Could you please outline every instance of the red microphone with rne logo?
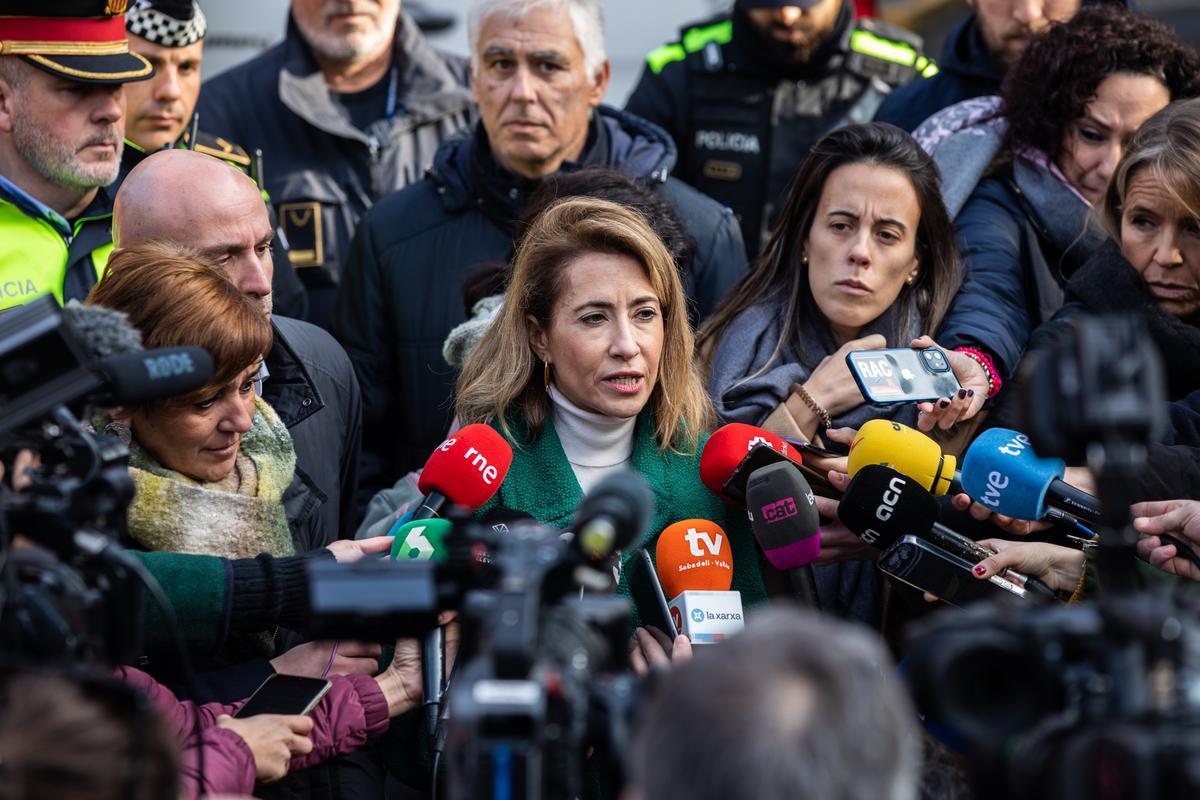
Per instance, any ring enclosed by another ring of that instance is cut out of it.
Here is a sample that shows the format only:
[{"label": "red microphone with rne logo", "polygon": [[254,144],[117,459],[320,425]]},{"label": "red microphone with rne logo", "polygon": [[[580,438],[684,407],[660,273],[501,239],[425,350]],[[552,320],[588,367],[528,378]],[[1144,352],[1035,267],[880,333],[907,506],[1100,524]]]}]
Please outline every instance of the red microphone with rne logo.
[{"label": "red microphone with rne logo", "polygon": [[789,461],[799,465],[802,461],[801,454],[784,439],[762,428],[742,423],[729,423],[714,431],[703,447],[699,470],[702,483],[724,501],[739,508],[746,508],[746,486],[750,473],[763,466],[782,461]]},{"label": "red microphone with rne logo", "polygon": [[666,528],[658,538],[656,546],[656,568],[676,629],[697,644],[715,642],[741,631],[744,625],[740,594],[729,590],[734,576],[731,549],[727,535],[719,525],[705,519],[689,519],[674,523]]},{"label": "red microphone with rne logo", "polygon": [[512,462],[513,455],[510,445],[490,426],[476,423],[461,428],[440,444],[428,458],[418,482],[419,489],[425,496],[411,518],[417,520],[440,516],[442,509],[447,503],[462,506],[474,510],[486,503],[500,487]]},{"label": "red microphone with rne logo", "polygon": [[[513,457],[510,445],[492,428],[483,424],[471,424],[461,428],[440,444],[428,458],[418,482],[419,489],[425,496],[413,514],[412,522],[440,517],[444,505],[456,505],[475,510],[492,498],[505,478]],[[423,688],[427,731],[431,737],[436,729],[440,705],[445,683],[444,632],[441,627],[426,635],[422,643]]]}]

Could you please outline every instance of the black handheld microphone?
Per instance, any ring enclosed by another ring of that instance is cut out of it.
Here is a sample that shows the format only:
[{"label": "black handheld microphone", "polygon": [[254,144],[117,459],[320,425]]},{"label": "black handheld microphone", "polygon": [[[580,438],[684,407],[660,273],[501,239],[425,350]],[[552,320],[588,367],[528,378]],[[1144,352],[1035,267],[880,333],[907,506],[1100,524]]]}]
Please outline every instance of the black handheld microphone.
[{"label": "black handheld microphone", "polygon": [[770,563],[787,574],[801,603],[810,608],[820,608],[811,564],[820,554],[819,514],[816,508],[814,496],[809,484],[794,465],[785,460],[756,469],[749,477],[746,486],[746,503],[755,537]]},{"label": "black handheld microphone", "polygon": [[654,499],[650,487],[642,476],[630,470],[622,470],[606,476],[584,497],[576,510],[571,528],[575,535],[575,543],[588,560],[594,562],[605,559],[617,551],[625,549],[639,541],[650,527],[654,510]]},{"label": "black handheld microphone", "polygon": [[[888,548],[905,535],[916,536],[972,564],[995,554],[976,542],[937,522],[939,508],[937,500],[913,479],[883,465],[870,465],[861,469],[850,482],[839,504],[838,516],[842,523],[866,543],[881,550]],[[1023,575],[1007,569],[1004,573],[1015,575],[1023,581],[1026,589],[1044,600],[1057,599],[1055,593],[1040,579]]]},{"label": "black handheld microphone", "polygon": [[92,396],[95,401],[107,406],[134,405],[168,397],[185,394],[202,388],[211,380],[214,367],[211,355],[202,348],[189,346],[151,349],[109,356],[97,362],[97,367],[105,379],[104,389]]}]

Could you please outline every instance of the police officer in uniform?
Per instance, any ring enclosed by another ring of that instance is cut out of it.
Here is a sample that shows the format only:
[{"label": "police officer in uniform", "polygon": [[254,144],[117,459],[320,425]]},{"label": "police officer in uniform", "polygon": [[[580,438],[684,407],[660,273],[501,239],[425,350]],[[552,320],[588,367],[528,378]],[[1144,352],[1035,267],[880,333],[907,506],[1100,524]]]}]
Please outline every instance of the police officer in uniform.
[{"label": "police officer in uniform", "polygon": [[[207,22],[199,3],[194,0],[133,0],[125,16],[130,51],[146,58],[155,69],[154,78],[126,88],[126,155],[123,167],[126,173],[149,153],[169,147],[189,149],[219,158],[243,172],[262,188],[263,156],[257,152],[254,156],[238,145],[204,130],[195,109],[200,90],[203,51]],[[288,258],[285,237],[277,234],[273,247],[274,274],[272,295],[275,313],[294,318],[306,318],[307,295]],[[269,198],[264,192],[273,228],[279,230]]]},{"label": "police officer in uniform", "polygon": [[148,79],[154,72],[147,60],[128,51],[124,26],[125,0],[6,0],[0,20],[0,309],[21,305],[46,294],[60,301],[83,298],[102,273],[112,248],[111,219],[121,160],[124,125],[123,83]]},{"label": "police officer in uniform", "polygon": [[786,196],[788,186],[811,146],[830,130],[844,124],[870,121],[885,95],[920,75],[934,75],[937,67],[923,55],[920,36],[872,18],[854,19],[852,0],[737,0],[732,12],[682,29],[679,40],[650,51],[640,82],[627,102],[626,109],[667,129],[680,151],[675,176],[732,208],[738,216],[749,255],[753,258],[765,241]]}]

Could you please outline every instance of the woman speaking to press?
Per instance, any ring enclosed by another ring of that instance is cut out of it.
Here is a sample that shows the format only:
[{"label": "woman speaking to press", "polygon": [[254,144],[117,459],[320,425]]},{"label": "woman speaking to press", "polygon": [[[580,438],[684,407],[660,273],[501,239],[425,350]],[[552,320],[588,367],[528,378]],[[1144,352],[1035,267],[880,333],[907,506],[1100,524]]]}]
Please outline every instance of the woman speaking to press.
[{"label": "woman speaking to press", "polygon": [[551,524],[565,527],[582,495],[607,474],[627,467],[641,474],[653,488],[656,504],[653,524],[639,546],[650,544],[667,525],[683,518],[709,519],[724,527],[732,546],[733,586],[747,606],[765,599],[755,542],[742,513],[727,513],[727,507],[701,484],[697,464],[714,414],[693,363],[694,345],[678,270],[669,252],[637,212],[608,201],[572,197],[550,206],[532,225],[516,253],[502,311],[464,365],[457,387],[457,414],[462,423],[490,423],[515,446],[507,478],[483,512],[496,505],[524,513]]}]

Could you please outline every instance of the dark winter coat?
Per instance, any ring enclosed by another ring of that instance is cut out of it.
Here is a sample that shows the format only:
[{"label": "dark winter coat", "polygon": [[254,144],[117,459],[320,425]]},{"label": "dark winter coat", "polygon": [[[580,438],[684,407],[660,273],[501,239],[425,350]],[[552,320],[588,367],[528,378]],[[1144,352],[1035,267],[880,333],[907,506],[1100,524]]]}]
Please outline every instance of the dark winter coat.
[{"label": "dark winter coat", "polygon": [[[1166,440],[1172,446],[1160,445],[1150,448],[1148,462],[1142,472],[1138,500],[1161,500],[1199,497],[1200,484],[1200,440],[1197,424],[1200,417],[1200,327],[1164,312],[1139,274],[1125,259],[1114,242],[1108,241],[1067,282],[1064,305],[1053,318],[1034,332],[1025,359],[1039,358],[1068,335],[1074,323],[1086,315],[1133,313],[1144,318],[1153,341],[1162,358],[1167,384],[1171,423]],[[1024,387],[1017,378],[1005,393],[1002,401],[988,418],[988,423],[1011,428],[1021,427],[1017,410]]]},{"label": "dark winter coat", "polygon": [[[427,178],[380,202],[364,218],[345,269],[338,299],[335,332],[353,361],[365,394],[365,425],[362,503],[410,470],[420,468],[450,426],[455,372],[443,359],[442,346],[449,331],[465,319],[461,295],[462,282],[479,264],[506,260],[523,203],[538,183],[508,174],[493,159],[481,125],[471,135],[442,147]],[[691,271],[685,278],[685,292],[703,320],[747,267],[738,226],[731,212],[692,188],[668,176],[675,162],[675,147],[663,130],[627,113],[601,106],[595,113],[587,144],[578,163],[564,165],[563,170],[595,165],[619,168],[631,177],[649,181],[676,210],[697,247]]]},{"label": "dark winter coat", "polygon": [[1004,70],[991,56],[980,33],[975,12],[971,12],[951,29],[947,36],[938,60],[939,73],[931,77],[917,80],[893,91],[883,101],[874,117],[875,121],[891,123],[911,133],[925,120],[939,111],[966,99],[998,94]]},{"label": "dark winter coat", "polygon": [[334,100],[306,42],[290,18],[285,40],[265,53],[204,83],[198,105],[203,128],[238,143],[251,152],[260,148],[264,154],[263,184],[278,215],[292,264],[309,290],[309,319],[329,328],[334,289],[359,219],[377,200],[420,179],[439,146],[468,123],[473,113],[464,60],[439,53],[432,49],[412,20],[402,14],[395,39],[395,111],[389,120],[381,106],[380,119],[363,132],[352,124],[345,109]]},{"label": "dark winter coat", "polygon": [[1049,320],[1062,305],[1063,285],[1103,240],[1103,234],[1091,223],[1086,203],[1046,170],[1019,158],[980,182],[955,220],[965,272],[963,285],[943,320],[937,341],[948,348],[968,346],[984,349],[995,357],[997,367],[1005,380],[1012,375],[1035,327]]},{"label": "dark winter coat", "polygon": [[340,538],[351,538],[357,525],[355,500],[362,429],[360,388],[348,355],[330,334],[316,326],[299,320],[275,316],[273,320],[274,342],[265,364],[270,375],[263,384],[262,395],[289,429],[296,455],[295,478],[282,499],[292,532],[297,554],[321,548]]},{"label": "dark winter coat", "polygon": [[[987,49],[980,31],[976,13],[972,11],[952,28],[947,35],[938,62],[939,72],[934,76],[915,81],[893,92],[884,99],[875,116],[875,121],[891,123],[911,132],[932,115],[945,108],[967,99],[999,94],[1004,70]],[[1132,0],[1084,0],[1083,6],[1115,1],[1132,8]]]}]

